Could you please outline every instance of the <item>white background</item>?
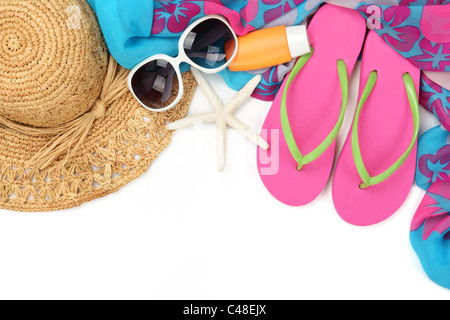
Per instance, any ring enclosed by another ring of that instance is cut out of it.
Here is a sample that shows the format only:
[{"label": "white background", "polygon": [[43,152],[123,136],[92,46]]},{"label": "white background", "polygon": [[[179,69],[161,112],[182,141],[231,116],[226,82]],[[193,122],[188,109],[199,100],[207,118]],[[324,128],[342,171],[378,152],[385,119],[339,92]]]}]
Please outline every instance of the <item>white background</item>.
[{"label": "white background", "polygon": [[[55,213],[30,213],[0,212],[0,299],[450,299],[450,291],[440,287],[427,278],[409,242],[410,221],[424,194],[418,187],[414,186],[405,204],[395,216],[376,226],[363,228],[352,226],[341,220],[333,207],[330,182],[316,202],[305,207],[293,208],[281,204],[268,193],[261,181],[256,168],[256,148],[235,132],[228,130],[227,166],[222,174],[217,171],[215,153],[215,126],[206,125],[202,128],[189,128],[178,131],[170,144],[145,174],[116,193],[74,209]],[[259,132],[270,105],[252,98],[237,112],[237,116]],[[352,87],[352,97],[345,124],[338,139],[340,149],[348,131],[356,103],[358,76]],[[225,103],[235,94],[218,75],[207,77]],[[202,92],[197,90],[189,115],[211,110]],[[434,118],[424,111],[422,130],[434,124]]]}]

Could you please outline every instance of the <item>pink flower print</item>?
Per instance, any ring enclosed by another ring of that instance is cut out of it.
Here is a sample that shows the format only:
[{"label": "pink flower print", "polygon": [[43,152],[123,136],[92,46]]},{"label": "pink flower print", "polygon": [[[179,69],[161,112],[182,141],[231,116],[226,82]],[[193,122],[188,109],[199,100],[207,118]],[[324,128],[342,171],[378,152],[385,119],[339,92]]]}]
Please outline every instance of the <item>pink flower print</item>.
[{"label": "pink flower print", "polygon": [[219,0],[210,0],[204,2],[204,12],[206,15],[215,14],[219,14],[227,18],[232,28],[237,35],[244,35],[255,30],[255,28],[250,24],[250,20],[247,20],[253,15],[258,13],[258,2],[252,1],[248,1],[243,8],[239,10],[233,10],[227,7]]},{"label": "pink flower print", "polygon": [[257,1],[253,2],[249,1],[247,5],[241,9],[240,13],[241,17],[245,19],[245,21],[249,22],[253,21],[257,17],[259,10],[259,2]]},{"label": "pink flower print", "polygon": [[446,90],[445,88],[441,87],[435,83],[424,74],[423,73],[421,82],[420,101],[421,105],[436,116],[444,127],[448,130],[450,130],[450,91]]},{"label": "pink flower print", "polygon": [[420,46],[422,49],[423,54],[412,58],[414,64],[418,67],[425,70],[438,71],[450,71],[450,43],[438,44],[432,42],[425,38],[420,41]]},{"label": "pink flower print", "polygon": [[270,9],[267,10],[264,14],[264,19],[265,23],[268,23],[272,21],[282,15],[288,12],[304,2],[306,1],[304,0],[261,0],[265,5],[274,6],[274,8]]},{"label": "pink flower print", "polygon": [[278,7],[271,9],[267,10],[264,14],[264,21],[267,23],[274,20],[275,19],[283,14],[283,10],[282,6],[278,6]]},{"label": "pink flower print", "polygon": [[196,17],[201,11],[200,6],[190,1],[181,1],[177,3],[170,2],[162,3],[160,8],[155,9],[153,26],[152,30],[152,34],[159,34],[163,32],[166,28],[171,33],[177,34],[183,32],[190,24],[192,19]]},{"label": "pink flower print", "polygon": [[408,25],[408,21],[407,21],[411,14],[410,8],[401,6],[395,6],[384,8],[380,6],[373,5],[371,6],[363,5],[357,9],[364,13],[369,21],[373,19],[372,23],[377,25],[377,31],[387,43],[400,52],[410,52],[414,47],[417,41],[420,39],[421,35],[420,29],[412,25]]},{"label": "pink flower print", "polygon": [[450,173],[450,145],[446,145],[446,146],[440,149],[435,155],[429,154],[421,156],[419,160],[418,165],[420,172],[426,177],[430,179],[428,182],[433,183],[439,180],[448,182]]},{"label": "pink flower print", "polygon": [[383,23],[383,38],[394,48],[401,52],[408,52],[412,50],[417,42],[421,37],[421,33],[418,27],[411,25],[405,25],[405,23],[410,16],[411,12],[409,8],[400,6],[401,7],[390,7],[384,11],[383,16],[384,20],[388,23]]},{"label": "pink flower print", "polygon": [[421,26],[422,32],[427,39],[433,42],[438,43],[445,43],[450,42],[450,5],[440,6],[434,6],[430,5],[424,7],[422,16],[421,21]]}]

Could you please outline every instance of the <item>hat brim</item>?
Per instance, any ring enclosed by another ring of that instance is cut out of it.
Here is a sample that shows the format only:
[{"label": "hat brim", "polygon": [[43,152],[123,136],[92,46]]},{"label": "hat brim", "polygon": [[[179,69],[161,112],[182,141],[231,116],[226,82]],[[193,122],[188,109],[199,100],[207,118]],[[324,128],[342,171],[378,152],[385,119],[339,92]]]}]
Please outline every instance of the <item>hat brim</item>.
[{"label": "hat brim", "polygon": [[79,206],[86,202],[102,197],[115,192],[144,173],[170,142],[173,132],[166,129],[166,124],[183,118],[186,114],[197,84],[190,71],[183,75],[184,87],[184,97],[175,108],[163,113],[151,112],[142,107],[129,92],[116,100],[108,109],[104,117],[97,120],[76,154],[61,165],[63,158],[57,160],[44,170],[26,167],[32,157],[55,136],[46,136],[34,137],[25,135],[0,126],[0,208],[14,211],[31,212],[53,211],[67,209]]}]

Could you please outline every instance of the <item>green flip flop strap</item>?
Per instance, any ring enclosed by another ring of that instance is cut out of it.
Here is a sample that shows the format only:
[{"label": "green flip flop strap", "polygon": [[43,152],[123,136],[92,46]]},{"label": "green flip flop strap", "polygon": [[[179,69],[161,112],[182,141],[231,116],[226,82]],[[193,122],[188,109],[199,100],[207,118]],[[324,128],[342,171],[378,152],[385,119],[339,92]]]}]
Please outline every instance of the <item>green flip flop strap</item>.
[{"label": "green flip flop strap", "polygon": [[419,132],[420,116],[418,96],[412,77],[409,73],[403,74],[403,79],[405,86],[412,113],[414,126],[412,140],[407,150],[391,167],[381,174],[374,177],[370,176],[364,164],[361,153],[358,135],[358,128],[361,111],[372,92],[376,84],[378,77],[377,71],[372,71],[369,76],[368,82],[364,90],[356,111],[355,117],[352,129],[352,147],[355,164],[359,174],[363,181],[360,186],[361,190],[378,184],[386,180],[399,169],[408,158],[414,147],[418,137]]},{"label": "green flip flop strap", "polygon": [[347,66],[343,60],[338,61],[337,66],[340,82],[342,94],[342,102],[338,122],[326,139],[315,149],[307,155],[303,156],[296,143],[289,121],[287,111],[287,95],[290,85],[312,56],[314,52],[314,48],[310,53],[303,56],[299,59],[287,80],[282,97],[281,104],[281,123],[285,139],[292,155],[298,164],[297,170],[301,171],[305,165],[314,161],[322,155],[334,141],[338,134],[343,122],[348,101],[349,83]]}]

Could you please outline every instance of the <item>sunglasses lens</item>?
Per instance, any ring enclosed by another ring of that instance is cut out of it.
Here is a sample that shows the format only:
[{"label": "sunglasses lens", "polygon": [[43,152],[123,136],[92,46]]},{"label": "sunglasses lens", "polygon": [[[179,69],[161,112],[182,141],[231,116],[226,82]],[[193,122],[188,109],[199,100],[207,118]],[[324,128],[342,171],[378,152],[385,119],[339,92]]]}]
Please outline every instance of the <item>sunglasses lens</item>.
[{"label": "sunglasses lens", "polygon": [[230,40],[234,40],[234,35],[231,29],[221,20],[213,18],[206,20],[195,27],[186,37],[184,44],[184,49],[187,56],[194,64],[207,69],[216,69],[221,67],[227,63],[225,48],[225,43]]},{"label": "sunglasses lens", "polygon": [[179,93],[179,84],[178,77],[173,66],[165,60],[154,60],[144,65],[135,72],[131,81],[132,88],[137,98],[148,108],[156,110],[165,108],[171,105],[176,99]]}]

